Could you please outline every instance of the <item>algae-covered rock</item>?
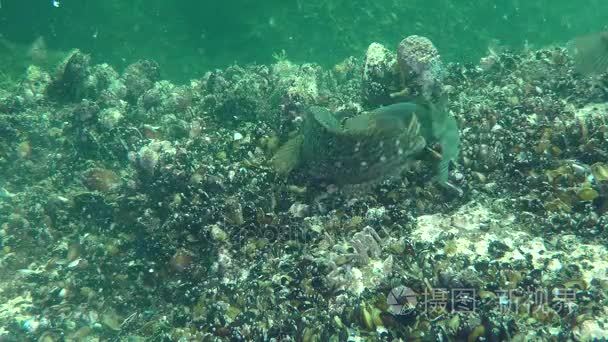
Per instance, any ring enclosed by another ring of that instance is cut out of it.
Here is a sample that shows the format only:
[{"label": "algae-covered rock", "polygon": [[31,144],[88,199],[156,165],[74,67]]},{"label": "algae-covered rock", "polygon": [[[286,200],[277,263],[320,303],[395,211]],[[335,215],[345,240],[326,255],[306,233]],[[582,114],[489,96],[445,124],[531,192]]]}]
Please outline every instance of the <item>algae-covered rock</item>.
[{"label": "algae-covered rock", "polygon": [[419,88],[410,91],[415,91],[419,90],[422,96],[429,99],[433,96],[440,95],[442,90],[442,81],[445,73],[443,65],[438,51],[433,44],[428,38],[416,35],[412,35],[405,38],[399,43],[397,51],[397,57],[401,78],[402,86],[406,89],[409,87]]},{"label": "algae-covered rock", "polygon": [[391,102],[391,93],[399,90],[397,60],[395,54],[379,43],[371,43],[366,51],[362,75],[362,82],[361,86],[363,98],[368,105],[376,106],[389,103]]},{"label": "algae-covered rock", "polygon": [[269,115],[271,111],[267,100],[270,96],[269,69],[262,66],[245,68],[237,66],[232,66],[223,71],[218,70],[209,73],[204,76],[201,86],[205,93],[202,102],[203,108],[224,123],[250,121],[262,118]]},{"label": "algae-covered rock", "polygon": [[122,79],[126,87],[127,93],[126,95],[129,102],[134,102],[147,90],[153,87],[154,83],[160,79],[160,67],[156,62],[148,60],[141,60],[128,66],[125,70],[122,76]]},{"label": "algae-covered rock", "polygon": [[47,90],[50,97],[60,101],[79,101],[87,96],[86,81],[91,72],[90,67],[90,55],[83,53],[75,49],[59,67],[56,74],[53,79]]}]

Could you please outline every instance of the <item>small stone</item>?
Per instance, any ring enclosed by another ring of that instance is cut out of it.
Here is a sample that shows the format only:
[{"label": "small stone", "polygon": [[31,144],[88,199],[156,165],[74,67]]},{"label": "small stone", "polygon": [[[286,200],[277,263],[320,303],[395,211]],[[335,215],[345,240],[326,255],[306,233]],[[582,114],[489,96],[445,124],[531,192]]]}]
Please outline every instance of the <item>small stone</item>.
[{"label": "small stone", "polygon": [[302,218],[308,216],[309,212],[309,206],[305,204],[298,202],[295,203],[290,206],[289,211],[289,212],[293,217]]},{"label": "small stone", "polygon": [[224,241],[227,239],[227,235],[225,231],[221,229],[218,225],[213,225],[211,228],[211,235],[215,241]]},{"label": "small stone", "polygon": [[380,207],[376,208],[369,208],[365,216],[365,217],[367,221],[374,222],[382,220],[386,214],[386,209],[384,207]]},{"label": "small stone", "polygon": [[99,115],[99,119],[101,123],[104,127],[108,129],[112,129],[116,127],[122,120],[124,116],[120,110],[116,108],[107,108],[102,111]]},{"label": "small stone", "polygon": [[455,171],[453,175],[454,175],[454,180],[458,182],[462,181],[464,179],[464,175],[459,171]]}]

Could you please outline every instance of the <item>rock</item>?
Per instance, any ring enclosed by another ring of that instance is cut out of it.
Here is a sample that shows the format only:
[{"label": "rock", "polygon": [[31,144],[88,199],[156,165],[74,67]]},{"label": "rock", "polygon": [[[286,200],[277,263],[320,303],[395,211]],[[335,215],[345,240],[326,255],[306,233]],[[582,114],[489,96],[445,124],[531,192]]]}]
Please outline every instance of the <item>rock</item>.
[{"label": "rock", "polygon": [[398,83],[397,62],[395,55],[379,43],[371,43],[366,52],[362,78],[362,93],[365,103],[371,106],[386,104],[391,102],[391,94],[399,89]]}]

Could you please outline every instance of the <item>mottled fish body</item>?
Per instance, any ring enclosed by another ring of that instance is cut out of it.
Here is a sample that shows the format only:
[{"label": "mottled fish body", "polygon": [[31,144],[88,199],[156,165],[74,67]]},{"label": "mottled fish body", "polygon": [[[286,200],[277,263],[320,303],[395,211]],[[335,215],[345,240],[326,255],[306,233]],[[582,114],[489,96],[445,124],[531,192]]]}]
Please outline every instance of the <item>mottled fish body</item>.
[{"label": "mottled fish body", "polygon": [[[456,128],[456,138],[458,134],[456,126],[436,121],[448,118],[446,114],[435,113],[436,108],[414,103],[405,102],[379,108],[348,119],[342,125],[331,112],[324,108],[313,106],[308,109],[305,123],[299,134],[287,142],[277,153],[271,162],[279,173],[286,174],[297,166],[313,178],[325,180],[337,184],[357,184],[377,182],[398,174],[406,168],[424,148],[428,141],[438,141],[442,144],[446,139],[437,139],[434,130],[441,130],[441,135],[452,136],[451,128]],[[444,178],[447,182],[447,165]],[[442,174],[439,179],[444,179]]]},{"label": "mottled fish body", "polygon": [[[441,159],[438,166],[436,178],[441,183],[447,183],[448,179],[448,170],[450,161],[455,161],[458,157],[460,141],[458,127],[455,118],[448,113],[447,109],[447,100],[444,96],[438,104],[423,102],[414,103],[410,102],[404,102],[381,107],[369,113],[377,116],[379,121],[385,121],[389,126],[393,121],[389,118],[402,118],[407,121],[410,115],[416,116],[420,125],[420,133],[427,143],[438,143],[441,147]],[[353,120],[358,120],[356,116]]]},{"label": "mottled fish body", "polygon": [[304,133],[305,141],[302,148],[302,159],[305,164],[305,170],[311,177],[323,179],[339,184],[356,184],[367,183],[381,180],[397,174],[404,169],[425,146],[425,142],[419,132],[420,126],[415,115],[409,115],[388,118],[374,114],[370,115],[364,114],[356,119],[365,121],[367,125],[360,127],[355,127],[347,120],[343,127],[337,126],[333,114],[321,107],[312,107],[309,113],[316,118],[312,127],[306,127]]}]

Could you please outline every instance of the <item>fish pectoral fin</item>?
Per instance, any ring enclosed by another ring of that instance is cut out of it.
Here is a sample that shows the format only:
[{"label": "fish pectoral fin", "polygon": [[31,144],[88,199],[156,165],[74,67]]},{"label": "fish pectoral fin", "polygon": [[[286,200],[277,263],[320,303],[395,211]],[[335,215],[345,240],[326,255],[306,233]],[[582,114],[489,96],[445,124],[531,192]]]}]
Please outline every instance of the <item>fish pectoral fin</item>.
[{"label": "fish pectoral fin", "polygon": [[371,121],[372,116],[366,112],[353,117],[346,119],[343,125],[345,131],[353,134],[362,132],[366,132],[370,130],[370,125],[374,123]]},{"label": "fish pectoral fin", "polygon": [[439,182],[440,186],[441,186],[445,189],[452,192],[458,196],[458,197],[462,197],[464,195],[464,191],[459,187],[455,185],[448,181],[444,181],[446,182]]},{"label": "fish pectoral fin", "polygon": [[442,160],[443,157],[441,153],[434,149],[426,145],[425,150],[430,153],[433,158],[437,160]]},{"label": "fish pectoral fin", "polygon": [[309,110],[313,117],[317,122],[319,124],[324,128],[331,132],[340,133],[342,130],[340,123],[333,113],[326,109],[327,108],[313,106]]},{"label": "fish pectoral fin", "polygon": [[420,134],[420,123],[418,119],[417,115],[412,115],[409,123],[407,129],[407,134],[411,136],[416,136]]},{"label": "fish pectoral fin", "polygon": [[300,162],[301,150],[303,143],[303,136],[299,134],[286,142],[275,154],[270,161],[272,168],[280,175],[285,176],[289,174]]}]

